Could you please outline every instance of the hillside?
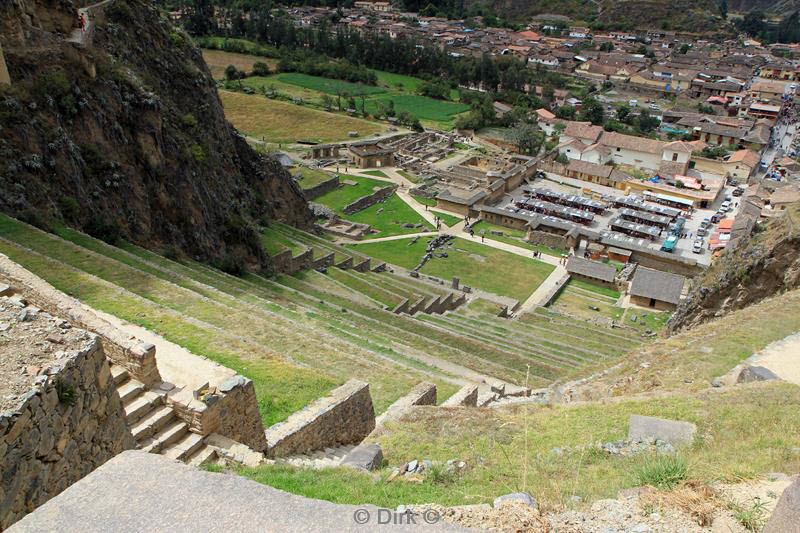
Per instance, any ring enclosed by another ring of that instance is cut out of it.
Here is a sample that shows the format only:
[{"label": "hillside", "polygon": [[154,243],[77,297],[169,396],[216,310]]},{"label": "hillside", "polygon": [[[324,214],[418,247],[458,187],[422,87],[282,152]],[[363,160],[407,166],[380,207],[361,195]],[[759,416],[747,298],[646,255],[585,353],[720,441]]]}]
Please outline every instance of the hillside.
[{"label": "hillside", "polygon": [[[579,0],[560,0],[556,1],[538,0],[495,0],[491,3],[495,11],[508,17],[533,16],[543,14],[565,15],[576,21],[589,22],[599,22],[613,27],[632,29],[640,27],[648,27],[681,30],[697,32],[717,29],[720,21],[717,5],[713,0],[678,0],[674,1],[656,0],[601,0],[597,1]],[[473,0],[467,0],[467,5],[478,4]]]},{"label": "hillside", "polygon": [[800,204],[786,211],[786,216],[775,218],[763,227],[758,226],[750,239],[736,247],[729,249],[700,276],[693,280],[692,290],[669,322],[669,331],[674,332],[692,327],[735,310],[743,309],[768,297],[800,286]]},{"label": "hillside", "polygon": [[310,221],[304,198],[277,161],[257,154],[225,119],[215,85],[199,51],[149,4],[141,0],[116,0],[89,12],[90,27],[84,33],[77,27],[77,5],[69,1],[25,0],[0,4],[0,39],[13,84],[0,87],[0,171],[0,210],[44,228],[65,223],[111,242],[120,237],[151,249],[179,251],[231,271],[267,268],[268,263],[253,223],[275,218],[301,227]]}]

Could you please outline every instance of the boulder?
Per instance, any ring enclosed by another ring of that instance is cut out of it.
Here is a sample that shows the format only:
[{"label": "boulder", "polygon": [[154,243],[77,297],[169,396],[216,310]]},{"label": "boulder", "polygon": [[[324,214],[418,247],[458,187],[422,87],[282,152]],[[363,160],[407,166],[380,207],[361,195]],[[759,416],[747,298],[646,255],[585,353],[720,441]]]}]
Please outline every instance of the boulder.
[{"label": "boulder", "polygon": [[768,522],[764,528],[762,533],[790,533],[797,532],[800,521],[800,476],[785,489],[774,510]]},{"label": "boulder", "polygon": [[527,505],[535,509],[537,506],[535,499],[529,494],[525,492],[517,492],[496,497],[493,503],[494,507],[497,507],[506,503],[519,503]]},{"label": "boulder", "polygon": [[374,444],[359,445],[348,453],[342,460],[341,465],[369,471],[380,468],[383,458],[382,451],[379,444]]},{"label": "boulder", "polygon": [[780,379],[779,377],[770,370],[761,366],[746,366],[740,373],[737,379],[737,383],[748,383],[758,381],[766,381]]},{"label": "boulder", "polygon": [[692,423],[639,415],[631,415],[629,422],[629,427],[628,440],[635,441],[645,441],[649,439],[662,440],[668,442],[674,446],[683,445],[690,445],[693,441],[696,430],[696,426]]}]

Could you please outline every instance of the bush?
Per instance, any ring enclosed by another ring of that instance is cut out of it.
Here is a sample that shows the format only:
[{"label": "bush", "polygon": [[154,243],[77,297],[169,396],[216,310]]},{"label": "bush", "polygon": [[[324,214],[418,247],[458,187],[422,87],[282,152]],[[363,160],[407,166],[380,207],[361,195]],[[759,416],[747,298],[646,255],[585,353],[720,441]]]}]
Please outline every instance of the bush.
[{"label": "bush", "polygon": [[130,23],[133,19],[133,14],[132,10],[125,0],[116,0],[108,5],[105,10],[105,13],[108,19],[117,23]]},{"label": "bush", "polygon": [[122,232],[118,226],[109,222],[104,218],[94,218],[86,225],[85,230],[89,235],[112,245],[116,245],[120,240],[122,236]]},{"label": "bush", "polygon": [[80,203],[72,196],[67,195],[60,197],[58,202],[63,218],[74,221],[77,220],[80,213]]},{"label": "bush", "polygon": [[181,119],[184,126],[191,128],[193,128],[197,126],[197,120],[193,114],[192,113],[188,113],[184,115],[183,115],[182,119]]},{"label": "bush", "polygon": [[260,62],[255,62],[252,68],[252,74],[255,76],[267,76],[271,74],[269,67],[266,63]]},{"label": "bush", "polygon": [[638,466],[635,471],[635,476],[639,485],[649,485],[664,490],[670,490],[686,479],[688,472],[688,465],[685,459],[677,455],[655,455],[646,457]]}]

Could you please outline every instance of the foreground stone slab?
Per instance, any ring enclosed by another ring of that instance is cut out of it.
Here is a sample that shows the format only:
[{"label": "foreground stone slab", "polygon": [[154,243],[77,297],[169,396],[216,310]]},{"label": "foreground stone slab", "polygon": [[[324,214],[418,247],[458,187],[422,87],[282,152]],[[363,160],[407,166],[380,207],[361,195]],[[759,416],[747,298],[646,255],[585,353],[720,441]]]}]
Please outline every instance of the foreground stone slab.
[{"label": "foreground stone slab", "polygon": [[37,532],[54,532],[78,528],[82,533],[175,531],[232,532],[364,532],[382,530],[395,532],[428,531],[468,531],[463,528],[441,522],[431,525],[419,520],[416,525],[392,521],[395,512],[371,506],[341,505],[297,496],[233,475],[204,472],[159,455],[136,451],[129,451],[118,455],[9,528],[10,533]]},{"label": "foreground stone slab", "polygon": [[785,489],[762,533],[791,533],[800,531],[800,476],[794,482]]},{"label": "foreground stone slab", "polygon": [[383,460],[383,456],[381,448],[378,444],[374,443],[359,446],[355,448],[343,458],[341,464],[344,466],[348,466],[365,470],[374,470],[379,468]]},{"label": "foreground stone slab", "polygon": [[737,383],[748,383],[758,381],[768,381],[781,379],[770,370],[761,366],[748,366],[741,371],[737,379]]},{"label": "foreground stone slab", "polygon": [[693,441],[696,430],[696,426],[692,423],[639,415],[631,415],[629,422],[629,428],[628,439],[633,441],[653,439],[668,442],[674,446],[686,445],[690,445]]}]

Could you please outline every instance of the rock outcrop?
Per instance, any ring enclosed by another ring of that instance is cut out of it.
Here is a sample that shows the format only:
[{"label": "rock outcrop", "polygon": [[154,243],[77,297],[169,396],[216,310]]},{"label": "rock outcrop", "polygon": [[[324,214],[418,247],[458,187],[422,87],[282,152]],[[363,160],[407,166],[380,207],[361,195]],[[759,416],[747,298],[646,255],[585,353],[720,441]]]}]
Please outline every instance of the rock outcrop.
[{"label": "rock outcrop", "polygon": [[198,50],[189,37],[142,0],[114,0],[91,12],[91,39],[83,37],[77,25],[77,8],[71,1],[14,0],[0,4],[0,40],[13,84],[0,89],[0,210],[41,227],[67,224],[109,241],[122,238],[152,249],[185,254],[212,263],[229,271],[260,270],[269,266],[256,231],[257,223],[274,218],[303,228],[313,220],[301,192],[276,160],[256,153],[225,119],[216,86]]},{"label": "rock outcrop", "polygon": [[800,286],[800,229],[796,221],[799,206],[787,211],[787,215],[772,220],[754,234],[751,238],[728,250],[703,274],[694,279],[690,294],[682,303],[668,324],[668,331],[672,334],[759,302],[766,298]]}]

